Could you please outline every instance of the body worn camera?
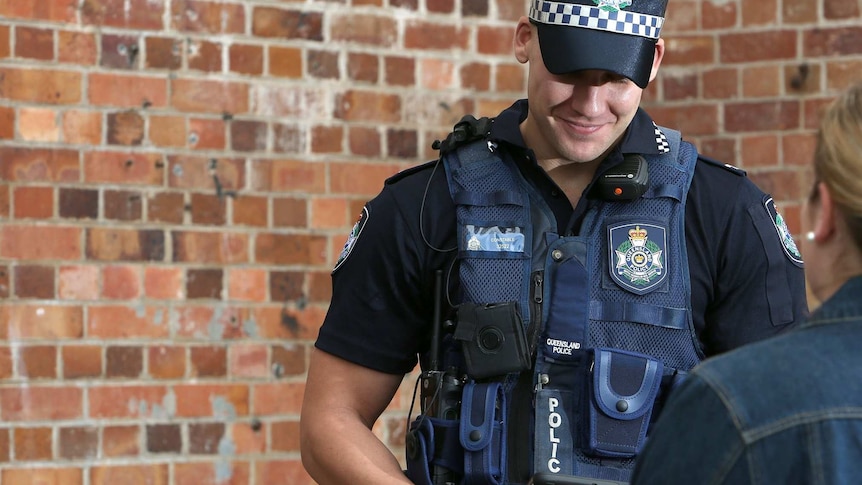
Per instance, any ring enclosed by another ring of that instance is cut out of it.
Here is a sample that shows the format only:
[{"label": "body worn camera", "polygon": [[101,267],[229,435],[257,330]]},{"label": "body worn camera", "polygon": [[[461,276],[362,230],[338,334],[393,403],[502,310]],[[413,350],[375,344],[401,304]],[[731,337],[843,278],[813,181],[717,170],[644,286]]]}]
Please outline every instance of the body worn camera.
[{"label": "body worn camera", "polygon": [[463,303],[457,309],[457,324],[453,337],[461,343],[468,375],[474,379],[483,379],[522,371],[530,368],[530,355],[520,314],[516,302],[503,302],[505,303],[487,304]]},{"label": "body worn camera", "polygon": [[603,200],[634,200],[643,195],[648,187],[649,178],[647,162],[643,156],[634,154],[627,154],[622,162],[601,175],[596,184],[596,191]]}]

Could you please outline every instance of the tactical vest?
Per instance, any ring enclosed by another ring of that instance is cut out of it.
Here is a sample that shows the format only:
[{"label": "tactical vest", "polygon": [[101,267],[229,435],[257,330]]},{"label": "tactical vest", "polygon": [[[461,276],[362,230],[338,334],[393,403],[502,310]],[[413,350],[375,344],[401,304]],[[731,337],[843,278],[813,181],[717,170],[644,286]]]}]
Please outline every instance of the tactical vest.
[{"label": "tactical vest", "polygon": [[[463,483],[525,483],[535,472],[627,482],[639,450],[668,390],[702,358],[692,324],[689,277],[684,228],[685,202],[697,158],[694,146],[681,140],[678,132],[661,127],[668,146],[666,154],[646,156],[650,185],[641,197],[628,201],[593,200],[577,236],[561,236],[553,213],[537,190],[525,180],[512,160],[498,155],[494,143],[478,139],[445,154],[443,160],[452,197],[456,205],[462,307],[496,310],[492,320],[460,316],[453,338],[460,343],[467,363],[485,358],[513,361],[509,350],[495,356],[502,343],[523,340],[529,357],[528,370],[508,369],[506,376],[494,378],[480,367],[464,386],[458,435],[465,452]],[[496,309],[508,302],[523,333],[513,332],[505,313]]]}]

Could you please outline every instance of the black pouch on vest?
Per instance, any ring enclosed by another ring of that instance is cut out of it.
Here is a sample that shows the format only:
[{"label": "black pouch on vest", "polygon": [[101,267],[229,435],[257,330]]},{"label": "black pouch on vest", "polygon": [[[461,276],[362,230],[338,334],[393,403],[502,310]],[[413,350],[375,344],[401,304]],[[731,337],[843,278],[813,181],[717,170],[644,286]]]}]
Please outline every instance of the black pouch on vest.
[{"label": "black pouch on vest", "polygon": [[453,337],[461,343],[468,375],[475,380],[499,376],[528,369],[531,363],[524,330],[516,302],[508,302],[493,304],[477,304],[468,302],[459,305],[457,312],[457,324]]},{"label": "black pouch on vest", "polygon": [[588,402],[589,423],[586,437],[587,453],[594,456],[628,458],[635,456],[643,446],[653,407],[662,380],[663,370],[663,363],[646,355],[633,352],[608,349],[595,349],[590,389],[592,395]]}]

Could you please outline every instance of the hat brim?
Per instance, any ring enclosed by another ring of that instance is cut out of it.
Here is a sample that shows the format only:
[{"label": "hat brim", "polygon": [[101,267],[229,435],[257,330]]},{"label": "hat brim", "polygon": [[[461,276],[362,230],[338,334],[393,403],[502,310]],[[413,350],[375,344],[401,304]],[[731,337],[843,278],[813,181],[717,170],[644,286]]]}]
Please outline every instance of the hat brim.
[{"label": "hat brim", "polygon": [[540,47],[545,66],[552,74],[561,75],[583,70],[593,69],[610,71],[630,79],[643,90],[648,85],[655,53],[656,39],[585,28],[546,24],[534,22],[537,27]]}]

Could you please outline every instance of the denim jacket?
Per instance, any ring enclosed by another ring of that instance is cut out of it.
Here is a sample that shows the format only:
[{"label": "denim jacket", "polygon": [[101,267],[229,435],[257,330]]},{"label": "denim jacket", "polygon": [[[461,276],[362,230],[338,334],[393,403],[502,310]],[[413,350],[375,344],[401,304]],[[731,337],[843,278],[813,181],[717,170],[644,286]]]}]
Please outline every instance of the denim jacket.
[{"label": "denim jacket", "polygon": [[670,398],[666,408],[648,439],[634,471],[632,485],[655,484],[784,484],[845,484],[862,483],[862,275],[849,280],[802,325],[779,336],[746,346],[706,361],[698,366]]}]

